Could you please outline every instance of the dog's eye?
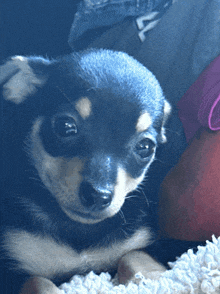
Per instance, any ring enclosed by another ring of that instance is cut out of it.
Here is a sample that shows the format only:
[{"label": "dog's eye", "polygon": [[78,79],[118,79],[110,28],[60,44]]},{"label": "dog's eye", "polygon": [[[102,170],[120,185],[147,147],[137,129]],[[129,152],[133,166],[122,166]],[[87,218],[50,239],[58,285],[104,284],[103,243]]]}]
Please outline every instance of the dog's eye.
[{"label": "dog's eye", "polygon": [[148,157],[154,153],[155,149],[156,146],[154,142],[148,138],[145,138],[141,140],[136,146],[136,150],[139,155],[141,156],[139,157],[146,158]]},{"label": "dog's eye", "polygon": [[62,137],[67,137],[75,135],[77,132],[77,128],[75,120],[72,117],[68,116],[62,116],[55,118],[53,125],[53,128],[55,132],[55,133]]}]

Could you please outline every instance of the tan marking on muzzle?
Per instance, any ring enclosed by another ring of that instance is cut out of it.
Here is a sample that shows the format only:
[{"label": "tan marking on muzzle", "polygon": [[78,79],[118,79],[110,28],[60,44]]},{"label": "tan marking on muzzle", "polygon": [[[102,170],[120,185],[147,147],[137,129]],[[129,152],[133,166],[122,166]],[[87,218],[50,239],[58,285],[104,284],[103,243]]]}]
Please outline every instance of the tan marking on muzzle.
[{"label": "tan marking on muzzle", "polygon": [[77,101],[75,105],[75,107],[76,109],[83,119],[85,119],[89,117],[92,111],[92,104],[90,100],[86,97],[83,97]]},{"label": "tan marking on muzzle", "polygon": [[119,167],[118,170],[117,181],[114,190],[114,196],[111,204],[106,210],[106,214],[110,215],[107,217],[110,217],[114,215],[119,212],[124,203],[127,194],[135,190],[142,181],[144,177],[144,171],[143,173],[140,177],[136,178],[132,178],[122,167]]},{"label": "tan marking on muzzle", "polygon": [[56,199],[62,208],[63,206],[67,207],[69,206],[79,210],[82,209],[82,206],[78,196],[79,187],[83,179],[81,173],[83,169],[84,165],[84,161],[78,157],[74,157],[70,159],[61,157],[54,157],[47,153],[44,148],[39,135],[40,128],[43,121],[43,119],[39,117],[34,124],[30,138],[31,142],[31,146],[30,151],[34,164],[43,183]]}]

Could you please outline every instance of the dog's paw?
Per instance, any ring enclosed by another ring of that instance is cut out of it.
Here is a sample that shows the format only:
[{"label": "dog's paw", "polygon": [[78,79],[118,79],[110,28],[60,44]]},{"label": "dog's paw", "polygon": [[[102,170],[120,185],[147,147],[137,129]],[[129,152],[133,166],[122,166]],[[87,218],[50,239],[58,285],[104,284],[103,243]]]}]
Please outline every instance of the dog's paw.
[{"label": "dog's paw", "polygon": [[45,278],[41,277],[33,277],[29,279],[28,279],[25,284],[24,284],[20,293],[21,294],[63,294],[63,291],[56,287],[56,285],[49,280]]},{"label": "dog's paw", "polygon": [[124,284],[126,284],[131,281],[138,283],[138,279],[135,278],[135,276],[139,271],[146,278],[152,279],[154,280],[159,279],[161,275],[166,269],[163,265],[160,264],[147,254],[141,251],[131,251],[120,259],[118,267],[118,277],[119,283]]}]

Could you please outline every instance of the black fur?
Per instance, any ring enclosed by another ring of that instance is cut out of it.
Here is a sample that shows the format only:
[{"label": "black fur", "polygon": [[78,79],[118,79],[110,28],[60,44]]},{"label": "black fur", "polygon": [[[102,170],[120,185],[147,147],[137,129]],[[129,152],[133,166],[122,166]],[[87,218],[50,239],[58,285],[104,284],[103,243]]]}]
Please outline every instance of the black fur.
[{"label": "black fur", "polygon": [[[70,218],[61,208],[57,200],[45,186],[39,176],[30,151],[33,143],[30,138],[31,131],[34,121],[40,117],[44,118],[40,129],[39,136],[45,151],[53,158],[61,157],[68,161],[75,157],[80,160],[87,159],[81,172],[84,180],[80,183],[88,193],[96,187],[100,192],[103,187],[113,187],[117,184],[118,166],[122,166],[130,177],[136,179],[142,174],[154,155],[154,151],[147,156],[142,156],[145,150],[140,149],[138,144],[145,139],[149,140],[148,149],[156,147],[162,142],[165,100],[159,85],[153,75],[139,63],[125,54],[104,50],[92,50],[74,54],[50,61],[37,57],[28,57],[28,66],[32,69],[35,76],[45,81],[18,103],[16,104],[5,89],[5,85],[18,73],[22,70],[17,64],[10,60],[3,65],[0,80],[3,86],[2,109],[2,160],[3,172],[1,178],[1,214],[2,226],[1,235],[3,260],[3,270],[1,284],[4,288],[2,293],[17,293],[23,279],[29,276],[28,272],[16,269],[17,261],[11,257],[4,242],[6,232],[14,230],[23,231],[53,238],[56,242],[69,245],[78,253],[89,248],[100,248],[107,247],[112,243],[122,241],[131,236],[141,227],[152,227],[151,220],[148,211],[147,195],[139,191],[130,192],[127,198],[122,207],[115,215],[93,224],[85,224]],[[77,126],[77,136],[64,138],[57,135],[51,122],[61,115],[70,115],[74,116]],[[92,103],[92,113],[84,120],[75,109],[74,104],[81,97],[88,97]],[[150,115],[152,122],[145,132],[136,133],[135,127],[141,114],[147,111]],[[95,215],[96,210],[100,210],[94,199],[86,199],[85,207]],[[79,268],[76,272],[72,271],[65,275],[55,276],[52,280],[62,282],[72,275],[85,271]],[[106,166],[107,156],[110,163]],[[114,188],[109,188],[111,195]],[[90,184],[89,188],[85,182]]]}]

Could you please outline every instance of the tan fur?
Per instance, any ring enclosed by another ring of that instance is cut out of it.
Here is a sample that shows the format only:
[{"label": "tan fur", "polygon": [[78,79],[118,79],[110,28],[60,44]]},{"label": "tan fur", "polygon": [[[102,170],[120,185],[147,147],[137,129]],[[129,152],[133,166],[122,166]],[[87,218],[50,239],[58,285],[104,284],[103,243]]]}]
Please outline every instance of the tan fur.
[{"label": "tan fur", "polygon": [[139,272],[146,278],[153,279],[159,279],[161,275],[166,269],[166,268],[155,260],[150,256],[144,252],[140,251],[132,251],[127,254],[121,258],[119,262],[118,271],[119,281],[120,283],[125,284],[131,280],[135,281],[135,274]]},{"label": "tan fur", "polygon": [[49,280],[41,277],[31,277],[33,278],[28,279],[23,286],[21,292],[18,294],[64,294],[63,290],[61,290],[54,284]]},{"label": "tan fur", "polygon": [[123,168],[119,167],[118,172],[117,183],[115,187],[115,192],[116,198],[120,198],[121,196],[119,195],[124,195],[124,196],[136,189],[138,186],[142,181],[144,177],[145,173],[143,173],[140,177],[136,178],[137,179],[131,177]]},{"label": "tan fur", "polygon": [[19,268],[24,270],[33,275],[39,275],[51,279],[57,276],[62,275],[76,273],[84,273],[91,270],[104,271],[117,267],[118,260],[125,254],[132,250],[144,248],[150,243],[150,234],[148,228],[140,228],[134,235],[123,241],[116,241],[108,247],[88,249],[80,253],[80,254],[75,251],[69,246],[62,243],[58,243],[51,237],[36,235],[23,231],[10,231],[6,233],[4,244],[6,249],[11,257],[19,261]]},{"label": "tan fur", "polygon": [[75,107],[76,109],[83,119],[85,119],[89,117],[92,111],[92,104],[90,100],[86,97],[83,97],[81,98],[76,102]]},{"label": "tan fur", "polygon": [[144,113],[139,116],[136,126],[136,130],[137,132],[141,132],[145,131],[151,126],[152,122],[152,120],[149,113],[147,112]]},{"label": "tan fur", "polygon": [[89,219],[89,215],[85,218],[71,212],[68,208],[74,208],[74,210],[79,212],[88,213],[82,205],[78,195],[80,185],[83,179],[81,174],[84,164],[82,160],[76,157],[71,159],[68,159],[60,157],[55,158],[49,155],[44,149],[41,141],[39,137],[39,133],[43,118],[38,118],[34,123],[30,137],[31,144],[31,148],[30,152],[36,168],[41,179],[44,184],[56,199],[60,206],[63,211],[72,219],[79,222],[91,224],[96,223],[102,220],[97,215],[97,219]]},{"label": "tan fur", "polygon": [[167,141],[165,128],[164,126],[171,112],[172,108],[170,104],[165,100],[164,103],[164,114],[162,126],[161,137],[162,138],[161,141],[162,143],[166,143]]},{"label": "tan fur", "polygon": [[55,197],[61,206],[68,206],[73,205],[76,210],[82,208],[77,196],[79,187],[82,180],[82,175],[81,177],[80,171],[82,171],[84,164],[82,160],[76,157],[71,159],[68,159],[60,157],[55,158],[49,155],[44,149],[41,141],[39,137],[39,132],[43,119],[39,117],[36,121],[33,127],[31,135],[31,155],[34,160],[34,164],[43,183]]},{"label": "tan fur", "polygon": [[14,57],[4,65],[6,71],[7,71],[7,67],[9,68],[13,65],[17,67],[18,68],[18,72],[10,78],[8,82],[4,84],[3,89],[3,95],[5,99],[15,103],[15,104],[19,104],[23,102],[28,96],[33,94],[36,92],[37,88],[41,86],[46,82],[46,78],[43,79],[36,76],[31,68],[28,64],[28,59],[24,57],[20,56],[15,56],[17,57]]}]

